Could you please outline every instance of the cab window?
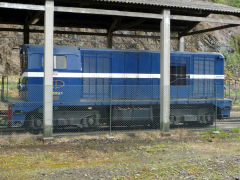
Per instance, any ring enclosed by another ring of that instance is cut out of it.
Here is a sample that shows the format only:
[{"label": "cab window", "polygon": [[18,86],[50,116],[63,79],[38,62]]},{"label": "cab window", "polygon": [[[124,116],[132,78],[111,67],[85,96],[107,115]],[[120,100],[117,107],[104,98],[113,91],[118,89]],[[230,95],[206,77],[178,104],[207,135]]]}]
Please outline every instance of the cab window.
[{"label": "cab window", "polygon": [[66,69],[67,67],[67,57],[65,56],[54,56],[54,62],[53,66],[54,64],[54,69]]},{"label": "cab window", "polygon": [[186,85],[186,65],[182,66],[171,66],[171,70],[170,68],[171,74],[171,85],[175,86],[179,86]]},{"label": "cab window", "polygon": [[[67,57],[65,56],[54,56],[53,61],[53,69],[67,69]],[[42,67],[44,67],[44,55],[42,58]]]},{"label": "cab window", "polygon": [[21,62],[21,68],[23,71],[28,69],[28,56],[26,52],[24,51],[20,54]]}]

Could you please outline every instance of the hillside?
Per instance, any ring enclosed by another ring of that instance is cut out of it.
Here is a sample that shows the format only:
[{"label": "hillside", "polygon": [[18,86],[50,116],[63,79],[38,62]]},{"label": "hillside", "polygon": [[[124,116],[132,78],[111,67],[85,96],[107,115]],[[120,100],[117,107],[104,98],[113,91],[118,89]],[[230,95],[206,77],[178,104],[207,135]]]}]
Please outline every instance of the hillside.
[{"label": "hillside", "polygon": [[224,4],[237,7],[240,8],[240,0],[211,0],[212,2]]}]

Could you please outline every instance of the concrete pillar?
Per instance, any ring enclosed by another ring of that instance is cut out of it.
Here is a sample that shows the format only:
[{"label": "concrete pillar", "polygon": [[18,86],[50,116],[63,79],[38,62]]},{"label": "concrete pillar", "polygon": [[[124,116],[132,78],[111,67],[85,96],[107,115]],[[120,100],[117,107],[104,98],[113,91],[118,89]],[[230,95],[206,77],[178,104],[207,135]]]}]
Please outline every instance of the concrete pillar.
[{"label": "concrete pillar", "polygon": [[46,0],[45,3],[45,7],[44,28],[44,34],[45,38],[44,47],[44,91],[43,112],[43,116],[44,134],[43,134],[45,138],[52,137],[53,129],[53,40],[54,20],[54,1],[52,0]]},{"label": "concrete pillar", "polygon": [[168,132],[170,128],[170,118],[169,120],[170,114],[170,10],[163,10],[162,12],[163,18],[161,22],[161,52],[160,70],[161,74],[160,85],[160,126],[161,131],[166,132]]},{"label": "concrete pillar", "polygon": [[185,42],[184,37],[180,37],[179,40],[179,51],[184,52],[185,50]]},{"label": "concrete pillar", "polygon": [[29,24],[26,22],[24,25],[24,44],[29,44]]}]

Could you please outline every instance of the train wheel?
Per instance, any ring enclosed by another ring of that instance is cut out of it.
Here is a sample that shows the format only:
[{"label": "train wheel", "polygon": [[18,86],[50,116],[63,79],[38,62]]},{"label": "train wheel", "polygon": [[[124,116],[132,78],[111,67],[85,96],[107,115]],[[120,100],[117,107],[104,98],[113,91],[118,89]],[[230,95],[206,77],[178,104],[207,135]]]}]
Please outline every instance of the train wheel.
[{"label": "train wheel", "polygon": [[214,122],[211,117],[211,114],[206,114],[205,117],[207,122],[207,126],[212,125],[213,125],[213,121]]},{"label": "train wheel", "polygon": [[211,121],[210,119],[209,125],[213,125],[216,120],[216,116],[215,115],[211,116],[213,115],[210,115]]},{"label": "train wheel", "polygon": [[89,126],[90,127],[94,127],[95,122],[95,118],[96,117],[92,116],[90,117],[89,117],[87,121]]},{"label": "train wheel", "polygon": [[32,114],[31,116],[30,114],[30,121],[32,122],[32,126],[30,130],[31,133],[35,134],[39,134],[41,131],[43,127],[43,119],[39,116],[41,115],[36,115]]},{"label": "train wheel", "polygon": [[98,115],[94,115],[90,116],[87,120],[87,123],[90,128],[97,128],[99,125],[99,120]]},{"label": "train wheel", "polygon": [[37,128],[43,128],[43,120],[38,117],[36,117],[34,121],[34,126]]},{"label": "train wheel", "polygon": [[88,129],[88,125],[87,120],[88,122],[87,118],[83,118],[82,121],[82,127],[86,129],[87,127]]}]

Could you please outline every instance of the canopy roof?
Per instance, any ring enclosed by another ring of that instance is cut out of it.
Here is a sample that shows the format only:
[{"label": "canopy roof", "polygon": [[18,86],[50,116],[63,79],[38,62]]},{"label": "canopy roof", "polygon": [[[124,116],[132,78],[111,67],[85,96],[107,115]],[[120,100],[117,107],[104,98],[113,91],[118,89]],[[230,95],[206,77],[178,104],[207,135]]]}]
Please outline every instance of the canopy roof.
[{"label": "canopy roof", "polygon": [[[240,9],[233,7],[204,1],[186,0],[55,0],[55,6],[88,8],[112,10],[135,12],[139,12],[160,14],[163,8],[171,9],[171,15],[178,15],[202,17],[206,17],[210,14],[222,14],[238,16],[240,17]],[[75,13],[55,12],[55,26],[60,27],[76,27],[85,28],[108,29],[114,24],[113,30],[123,30],[144,31],[159,32],[159,19],[149,19],[129,17],[121,17],[114,15],[103,15]],[[17,24],[24,25],[27,21],[34,22],[34,17],[40,19],[34,24],[41,26],[44,24],[43,11],[38,12],[29,10],[11,9],[0,8],[0,23],[5,24]],[[199,22],[180,20],[171,20],[171,32],[186,33],[199,23]],[[25,0],[24,2],[21,0],[6,0],[5,2],[17,3],[32,4],[44,5],[44,0]]]}]

